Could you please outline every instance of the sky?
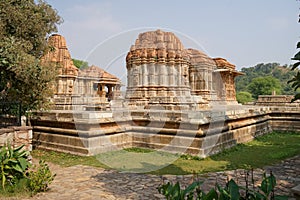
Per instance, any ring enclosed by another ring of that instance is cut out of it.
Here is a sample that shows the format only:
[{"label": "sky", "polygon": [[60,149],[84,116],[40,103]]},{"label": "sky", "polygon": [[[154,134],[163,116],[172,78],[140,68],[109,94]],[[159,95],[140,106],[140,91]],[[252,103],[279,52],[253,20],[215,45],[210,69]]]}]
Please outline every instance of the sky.
[{"label": "sky", "polygon": [[239,69],[243,67],[250,67],[260,63],[276,62],[282,64],[292,64],[291,58],[296,52],[296,45],[300,38],[300,25],[298,21],[300,2],[296,0],[191,0],[184,1],[174,0],[154,0],[148,1],[132,0],[46,0],[59,14],[63,18],[64,22],[58,26],[58,33],[65,37],[72,58],[88,61],[90,65],[94,64],[121,78],[121,80],[126,80],[126,71],[125,56],[137,37],[139,33],[159,29],[174,32],[182,41],[185,48],[197,48],[211,57],[221,57],[225,58]]}]

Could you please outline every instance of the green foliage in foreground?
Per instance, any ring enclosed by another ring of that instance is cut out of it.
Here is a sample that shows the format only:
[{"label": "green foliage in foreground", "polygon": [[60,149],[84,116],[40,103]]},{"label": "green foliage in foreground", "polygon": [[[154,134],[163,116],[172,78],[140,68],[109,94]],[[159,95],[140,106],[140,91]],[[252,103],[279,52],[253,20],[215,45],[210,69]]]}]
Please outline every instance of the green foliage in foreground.
[{"label": "green foliage in foreground", "polygon": [[56,175],[57,174],[52,174],[48,165],[46,164],[44,160],[40,160],[39,162],[39,166],[35,166],[28,174],[28,188],[30,191],[32,195],[37,193],[47,191],[48,187],[54,179]]},{"label": "green foliage in foreground", "polygon": [[202,182],[196,181],[189,185],[185,188],[181,188],[179,181],[175,184],[169,182],[163,184],[158,187],[158,191],[165,196],[167,200],[213,200],[211,199],[218,200],[270,200],[283,200],[288,199],[288,197],[275,195],[274,189],[276,185],[276,178],[271,174],[267,177],[264,173],[263,179],[260,186],[256,187],[254,186],[254,182],[250,185],[253,187],[250,187],[249,180],[246,180],[246,184],[244,187],[237,185],[235,181],[232,179],[225,184],[227,185],[223,188],[216,182],[216,187],[211,189],[207,194],[201,188]]},{"label": "green foliage in foreground", "polygon": [[13,185],[19,180],[25,178],[26,174],[25,176],[26,171],[30,164],[27,160],[28,156],[29,156],[29,152],[21,149],[25,146],[23,145],[15,149],[12,148],[10,144],[7,145],[3,146],[0,151],[0,177],[2,188],[4,189],[7,184]]},{"label": "green foliage in foreground", "polygon": [[0,188],[0,196],[18,196],[18,194],[27,195],[33,195],[39,192],[46,191],[49,185],[53,180],[55,176],[51,172],[47,164],[41,159],[38,166],[32,166],[28,160],[29,152],[21,149],[25,146],[23,145],[14,149],[9,144],[2,147],[0,151],[0,178],[2,185]]},{"label": "green foliage in foreground", "polygon": [[[259,168],[276,163],[284,159],[300,154],[300,133],[274,132],[269,134],[259,137],[252,141],[245,144],[240,144],[233,147],[213,156],[204,159],[196,156],[186,155],[177,155],[178,159],[169,165],[156,171],[150,172],[153,174],[175,174],[177,175],[182,174],[203,173],[217,171],[230,170],[239,168],[244,169]],[[63,153],[42,151],[40,150],[34,150],[32,154],[35,158],[43,159],[50,162],[66,167],[76,165],[86,165],[104,168],[110,168],[103,164],[95,156],[77,156]],[[136,153],[138,155],[148,154],[154,152],[153,150],[134,148],[130,148],[123,151],[110,152],[110,155],[114,155],[117,159],[124,159],[123,155],[125,151]],[[166,157],[177,156],[173,154],[163,152],[162,154]],[[128,157],[126,163],[134,161],[135,157]]]},{"label": "green foliage in foreground", "polygon": [[[299,70],[297,70],[297,74],[293,75],[295,76],[289,80],[288,83],[292,83],[292,87],[296,92],[299,87],[300,89],[300,74]],[[297,61],[297,62],[293,64],[292,69],[293,70],[298,69],[298,68],[300,65],[300,51],[297,53],[296,53],[292,59],[293,60]],[[300,93],[298,93],[293,97],[295,98],[291,101],[295,101],[299,99],[300,99]],[[298,42],[297,45],[297,49],[299,49],[300,47],[300,42]],[[300,19],[299,20],[300,22]]]},{"label": "green foliage in foreground", "polygon": [[[292,87],[296,92],[300,87],[300,74],[299,70],[297,70],[297,74],[293,75],[295,76],[289,80],[289,83],[292,83]],[[293,64],[292,69],[293,70],[295,70],[299,68],[300,64],[300,41],[298,41],[296,47],[297,50],[298,48],[298,52],[296,53],[292,59],[292,60],[297,61]],[[296,95],[295,93],[294,99],[291,101],[295,101],[299,99],[300,99],[300,94],[299,91]],[[300,16],[299,14],[298,23],[300,23]]]}]

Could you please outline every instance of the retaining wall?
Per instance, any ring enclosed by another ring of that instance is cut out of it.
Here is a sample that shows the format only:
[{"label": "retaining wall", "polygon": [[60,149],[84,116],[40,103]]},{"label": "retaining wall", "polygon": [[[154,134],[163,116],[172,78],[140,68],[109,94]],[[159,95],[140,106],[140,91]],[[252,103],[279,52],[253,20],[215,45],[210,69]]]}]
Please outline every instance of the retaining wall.
[{"label": "retaining wall", "polygon": [[25,149],[31,151],[32,149],[32,135],[33,137],[32,131],[32,127],[24,126],[11,126],[13,127],[1,128],[0,131],[0,146],[2,146],[5,144],[10,143],[13,147],[17,147],[24,144],[25,145]]}]

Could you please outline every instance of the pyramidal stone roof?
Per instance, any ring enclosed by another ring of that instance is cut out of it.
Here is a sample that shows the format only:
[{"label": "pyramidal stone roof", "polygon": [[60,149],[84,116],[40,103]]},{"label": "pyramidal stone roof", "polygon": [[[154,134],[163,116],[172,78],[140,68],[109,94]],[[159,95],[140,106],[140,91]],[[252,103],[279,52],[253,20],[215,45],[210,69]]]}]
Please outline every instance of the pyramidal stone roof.
[{"label": "pyramidal stone roof", "polygon": [[49,62],[55,63],[59,64],[60,68],[60,75],[78,75],[78,69],[74,64],[66,44],[66,41],[64,37],[58,34],[53,34],[53,35],[49,37],[48,42],[49,45],[52,49],[49,50],[47,54],[42,57],[41,61],[42,63]]},{"label": "pyramidal stone roof", "polygon": [[79,72],[79,76],[83,77],[96,78],[103,78],[114,79],[118,81],[120,80],[115,76],[109,73],[97,66],[93,65],[89,67],[81,70]]}]

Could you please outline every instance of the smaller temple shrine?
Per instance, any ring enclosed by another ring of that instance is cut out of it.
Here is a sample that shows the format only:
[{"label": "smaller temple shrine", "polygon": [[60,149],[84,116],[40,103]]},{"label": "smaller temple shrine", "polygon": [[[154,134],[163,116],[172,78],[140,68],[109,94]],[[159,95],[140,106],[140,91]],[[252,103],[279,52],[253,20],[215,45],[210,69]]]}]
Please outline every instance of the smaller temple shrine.
[{"label": "smaller temple shrine", "polygon": [[91,66],[81,70],[74,65],[66,44],[66,40],[63,36],[56,34],[49,37],[48,42],[50,46],[53,50],[49,51],[42,59],[42,62],[48,62],[59,68],[59,71],[54,88],[54,95],[53,100],[55,105],[54,109],[63,110],[78,109],[86,110],[87,109],[106,109],[110,101],[120,95],[121,81],[116,77],[102,69],[96,66]]}]

